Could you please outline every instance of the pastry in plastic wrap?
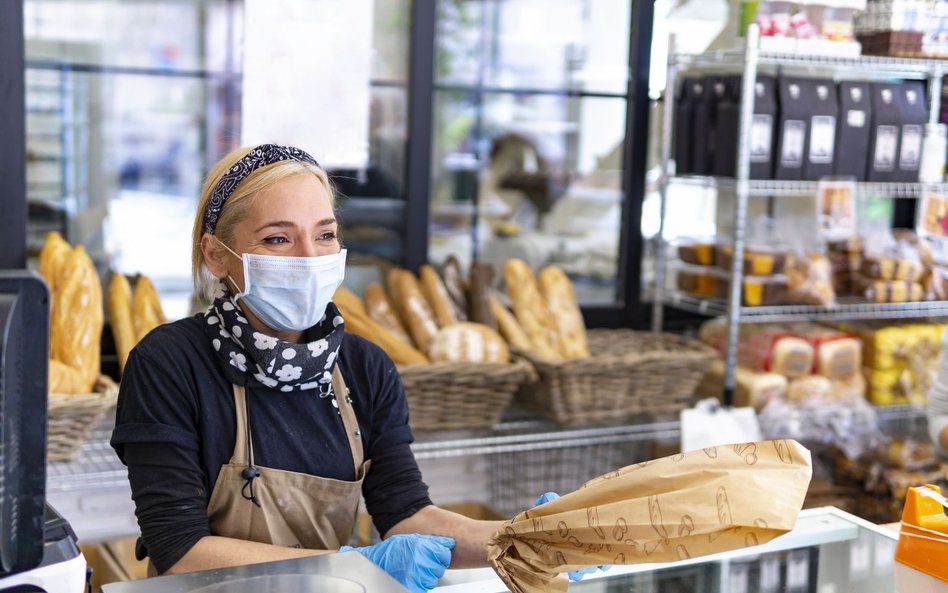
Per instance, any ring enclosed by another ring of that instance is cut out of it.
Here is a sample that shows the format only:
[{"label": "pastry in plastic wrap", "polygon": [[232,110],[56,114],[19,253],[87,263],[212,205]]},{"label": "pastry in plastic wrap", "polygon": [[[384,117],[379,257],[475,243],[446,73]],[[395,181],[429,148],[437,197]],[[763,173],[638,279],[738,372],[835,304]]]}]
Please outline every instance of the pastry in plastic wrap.
[{"label": "pastry in plastic wrap", "polygon": [[717,296],[717,287],[718,279],[716,275],[707,271],[703,271],[696,269],[691,268],[687,269],[680,269],[677,273],[677,286],[679,289],[701,297],[713,297]]},{"label": "pastry in plastic wrap", "polygon": [[881,280],[898,280],[912,282],[918,282],[922,277],[924,269],[921,264],[904,259],[888,257],[871,257],[863,259],[860,271],[863,277]]},{"label": "pastry in plastic wrap", "polygon": [[826,377],[815,375],[812,375],[791,380],[788,386],[786,398],[789,401],[798,402],[808,400],[823,400],[831,398],[832,394],[832,382]]},{"label": "pastry in plastic wrap", "polygon": [[617,565],[685,560],[767,542],[793,529],[812,476],[811,453],[794,440],[776,440],[705,448],[624,467],[587,482],[577,490],[515,516],[492,535],[487,548],[488,561],[512,593],[566,592],[568,583],[564,572],[607,564]]},{"label": "pastry in plastic wrap", "polygon": [[678,257],[684,262],[690,264],[704,266],[709,266],[715,263],[715,252],[716,246],[712,243],[705,243],[697,242],[689,243],[683,243],[678,246]]},{"label": "pastry in plastic wrap", "polygon": [[[785,253],[765,251],[761,249],[749,248],[744,253],[743,275],[752,276],[766,276],[783,273],[786,258]],[[733,247],[725,245],[717,248],[716,253],[716,265],[730,272],[733,261]]]},{"label": "pastry in plastic wrap", "polygon": [[835,305],[836,297],[832,281],[832,271],[828,258],[823,255],[814,255],[805,256],[794,254],[787,257],[784,272],[787,278],[787,296],[789,301],[796,304],[813,305],[828,307]]},{"label": "pastry in plastic wrap", "polygon": [[[737,355],[739,365],[752,371],[777,373],[790,378],[805,376],[810,374],[814,365],[815,349],[809,341],[794,335],[787,326],[775,325],[751,325],[740,328]],[[723,320],[715,319],[702,325],[700,332],[700,339],[724,354],[726,346],[727,328]]]},{"label": "pastry in plastic wrap", "polygon": [[[735,367],[735,388],[733,396],[733,405],[739,407],[751,406],[758,410],[762,409],[771,401],[785,398],[788,382],[787,378],[780,374],[768,372],[757,372],[739,367]],[[696,390],[696,394],[700,397],[719,397],[723,394],[725,365],[723,360],[717,359],[712,364]]]},{"label": "pastry in plastic wrap", "polygon": [[866,299],[875,303],[899,303],[920,301],[924,298],[925,294],[924,288],[920,283],[902,280],[885,281],[879,280],[867,283],[863,291],[863,295]]},{"label": "pastry in plastic wrap", "polygon": [[[741,302],[742,306],[769,306],[782,304],[786,300],[787,286],[787,280],[785,276],[745,276],[742,280]],[[720,278],[715,282],[716,296],[721,299],[729,299],[730,280]]]},{"label": "pastry in plastic wrap", "polygon": [[848,404],[852,404],[866,398],[867,382],[861,373],[857,373],[847,378],[841,379],[835,379],[831,381],[831,396],[836,400]]}]

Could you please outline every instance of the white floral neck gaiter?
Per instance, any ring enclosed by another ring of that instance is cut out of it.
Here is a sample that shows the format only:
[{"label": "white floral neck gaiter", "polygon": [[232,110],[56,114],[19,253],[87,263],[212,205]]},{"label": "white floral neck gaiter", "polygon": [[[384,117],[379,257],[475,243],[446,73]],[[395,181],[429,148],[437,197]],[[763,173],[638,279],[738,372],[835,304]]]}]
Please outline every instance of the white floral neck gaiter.
[{"label": "white floral neck gaiter", "polygon": [[321,398],[332,394],[332,373],[344,335],[344,321],[334,303],[330,303],[322,320],[307,332],[308,336],[318,338],[305,344],[290,343],[257,331],[250,326],[237,301],[230,293],[219,294],[204,315],[205,329],[215,349],[225,362],[261,385],[284,392],[318,390]]}]

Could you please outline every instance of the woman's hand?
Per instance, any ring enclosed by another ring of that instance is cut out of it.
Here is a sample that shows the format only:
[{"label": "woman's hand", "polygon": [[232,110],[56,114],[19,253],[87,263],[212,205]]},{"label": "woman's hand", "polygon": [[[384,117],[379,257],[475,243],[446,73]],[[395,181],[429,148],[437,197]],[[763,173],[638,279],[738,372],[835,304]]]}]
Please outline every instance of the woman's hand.
[{"label": "woman's hand", "polygon": [[448,537],[419,534],[398,534],[372,546],[354,548],[347,546],[340,547],[340,552],[353,550],[357,551],[381,568],[413,593],[425,593],[436,586],[437,582],[451,562],[451,551],[455,546],[455,540]]},{"label": "woman's hand", "polygon": [[[610,568],[610,565],[602,565],[600,566],[580,569],[568,572],[569,581],[577,582],[581,580],[585,574],[589,574],[598,570],[606,570]],[[540,496],[536,501],[535,506],[538,506],[559,498],[559,494],[552,492],[547,492]]]}]

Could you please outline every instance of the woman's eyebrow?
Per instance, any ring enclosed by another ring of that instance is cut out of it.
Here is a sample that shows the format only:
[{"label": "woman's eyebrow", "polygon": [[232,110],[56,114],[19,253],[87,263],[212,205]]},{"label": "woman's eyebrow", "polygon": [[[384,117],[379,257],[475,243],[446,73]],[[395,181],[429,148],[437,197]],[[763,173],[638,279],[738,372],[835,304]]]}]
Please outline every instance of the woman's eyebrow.
[{"label": "woman's eyebrow", "polygon": [[[272,221],[264,224],[253,231],[256,233],[271,227],[282,228],[296,228],[297,224],[291,221]],[[322,227],[331,225],[337,222],[335,218],[331,217],[321,220],[315,224],[318,227]]]}]

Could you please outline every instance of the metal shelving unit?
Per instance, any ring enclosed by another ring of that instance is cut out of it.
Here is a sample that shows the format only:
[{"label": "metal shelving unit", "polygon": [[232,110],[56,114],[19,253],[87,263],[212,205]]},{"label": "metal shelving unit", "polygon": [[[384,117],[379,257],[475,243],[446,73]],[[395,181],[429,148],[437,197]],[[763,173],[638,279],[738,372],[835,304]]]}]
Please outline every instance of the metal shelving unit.
[{"label": "metal shelving unit", "polygon": [[[844,299],[832,308],[801,306],[742,307],[742,281],[732,281],[727,301],[696,298],[665,289],[667,258],[664,234],[668,187],[673,183],[690,183],[732,192],[735,196],[733,253],[730,277],[735,280],[743,278],[746,220],[749,198],[759,196],[778,198],[816,194],[817,181],[762,181],[750,179],[750,122],[753,114],[754,92],[758,71],[763,66],[806,69],[812,71],[830,72],[833,76],[866,79],[906,78],[927,80],[929,101],[929,122],[936,122],[941,108],[941,81],[947,65],[942,61],[865,56],[853,57],[804,55],[763,52],[759,50],[759,32],[756,26],[750,25],[744,49],[723,50],[697,55],[682,55],[674,53],[674,42],[670,44],[665,97],[660,154],[662,170],[659,180],[660,206],[660,223],[657,238],[655,279],[652,319],[652,330],[661,331],[665,304],[705,315],[724,315],[728,321],[728,337],[725,358],[724,401],[730,404],[733,396],[739,323],[822,319],[912,318],[948,315],[948,302],[926,302],[895,304],[875,304],[864,301]],[[736,177],[732,179],[701,177],[675,177],[670,166],[677,75],[680,70],[729,71],[742,72]],[[857,189],[861,192],[904,198],[916,197],[929,190],[946,191],[947,184],[893,183],[859,183]]]}]

